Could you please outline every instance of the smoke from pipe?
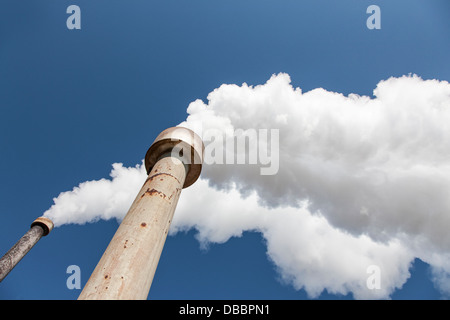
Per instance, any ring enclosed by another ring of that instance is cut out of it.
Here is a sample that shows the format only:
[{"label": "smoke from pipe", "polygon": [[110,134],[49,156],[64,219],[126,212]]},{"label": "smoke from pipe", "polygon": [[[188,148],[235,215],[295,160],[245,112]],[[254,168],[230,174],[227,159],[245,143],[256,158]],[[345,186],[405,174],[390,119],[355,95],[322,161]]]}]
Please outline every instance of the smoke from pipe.
[{"label": "smoke from pipe", "polygon": [[[304,288],[311,297],[317,297],[325,289],[331,293],[352,294],[357,298],[387,298],[409,278],[409,268],[415,257],[432,265],[433,280],[444,295],[450,293],[450,233],[450,163],[450,85],[447,81],[424,80],[415,75],[381,81],[373,92],[374,98],[353,94],[346,96],[319,88],[305,93],[291,86],[289,74],[273,75],[264,85],[254,86],[222,85],[208,95],[208,103],[198,100],[191,103],[187,109],[189,116],[181,125],[194,130],[205,139],[205,157],[215,158],[203,166],[202,179],[183,191],[171,228],[171,234],[195,228],[200,244],[221,243],[248,230],[260,231],[266,240],[268,257],[276,266],[283,280],[297,288]],[[130,168],[114,163],[110,179],[84,182],[70,191],[64,192],[54,199],[54,205],[44,213],[58,226],[69,223],[82,224],[100,219],[123,218],[146,177],[143,164]],[[268,146],[273,173],[264,175],[260,169],[269,165],[256,158],[256,164],[249,163],[251,147],[247,147],[247,163],[237,165],[235,153],[237,149],[226,147],[235,132],[256,133],[256,141],[250,137],[251,145],[258,145],[266,129],[279,137]],[[367,284],[368,270],[375,265],[381,272],[381,287],[372,291]]]}]

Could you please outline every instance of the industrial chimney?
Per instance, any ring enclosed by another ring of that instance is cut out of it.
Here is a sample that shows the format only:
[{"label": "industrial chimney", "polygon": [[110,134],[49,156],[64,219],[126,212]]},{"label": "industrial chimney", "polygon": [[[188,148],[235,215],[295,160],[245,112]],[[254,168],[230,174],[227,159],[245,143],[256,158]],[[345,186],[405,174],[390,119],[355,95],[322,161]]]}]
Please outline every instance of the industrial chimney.
[{"label": "industrial chimney", "polygon": [[0,260],[0,283],[19,262],[31,249],[42,237],[48,235],[53,228],[53,222],[49,219],[45,217],[39,217],[32,223],[30,228],[25,234]]},{"label": "industrial chimney", "polygon": [[146,154],[145,161],[148,177],[104,253],[85,286],[78,299],[83,300],[143,300],[147,298],[150,288],[166,238],[182,188],[186,188],[195,182],[201,173],[204,147],[201,138],[192,131],[181,127],[173,127],[165,130],[158,135]]}]

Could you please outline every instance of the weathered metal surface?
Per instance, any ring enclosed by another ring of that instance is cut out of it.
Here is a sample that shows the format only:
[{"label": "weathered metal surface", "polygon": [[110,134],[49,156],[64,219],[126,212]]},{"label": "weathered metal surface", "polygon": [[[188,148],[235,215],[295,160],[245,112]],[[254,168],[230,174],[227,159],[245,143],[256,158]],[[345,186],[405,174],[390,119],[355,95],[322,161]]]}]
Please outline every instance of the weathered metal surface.
[{"label": "weathered metal surface", "polygon": [[163,154],[170,153],[177,157],[179,152],[183,153],[184,162],[190,166],[183,187],[183,189],[193,184],[198,178],[201,172],[203,160],[204,145],[200,137],[191,130],[183,127],[171,127],[161,132],[157,137],[147,152],[145,159],[145,165],[148,173],[149,173],[157,161]]},{"label": "weathered metal surface", "polygon": [[146,155],[145,161],[148,177],[135,199],[85,286],[78,299],[83,300],[135,300],[147,298],[159,260],[182,188],[189,186],[196,181],[201,171],[204,147],[200,138],[191,130],[184,128],[170,128],[163,131],[155,140]]},{"label": "weathered metal surface", "polygon": [[187,173],[181,160],[166,157],[159,160],[153,167],[147,179],[104,253],[80,295],[79,300],[135,300],[147,298],[156,269],[182,188]]},{"label": "weathered metal surface", "polygon": [[53,229],[54,225],[52,221],[49,219],[45,217],[40,217],[36,219],[35,219],[31,225],[31,227],[38,225],[42,227],[44,231],[43,237],[49,234]]},{"label": "weathered metal surface", "polygon": [[32,223],[30,228],[25,234],[0,260],[0,283],[9,273],[20,261],[42,237],[47,235],[53,228],[53,224],[51,220],[43,217],[38,218]]}]

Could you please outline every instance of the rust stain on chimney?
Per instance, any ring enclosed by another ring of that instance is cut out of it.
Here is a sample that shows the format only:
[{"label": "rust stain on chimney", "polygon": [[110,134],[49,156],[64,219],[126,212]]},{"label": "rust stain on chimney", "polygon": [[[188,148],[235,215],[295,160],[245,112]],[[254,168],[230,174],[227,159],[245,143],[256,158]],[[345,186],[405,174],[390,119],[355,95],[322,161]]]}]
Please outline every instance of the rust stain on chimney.
[{"label": "rust stain on chimney", "polygon": [[[149,181],[153,181],[153,179],[159,176],[170,176],[170,177],[175,179],[178,182],[180,182],[178,178],[173,175],[169,173],[157,173],[153,175],[148,177],[145,182],[145,183]],[[155,173],[157,170],[156,168]],[[162,180],[163,179],[159,180],[162,181]]]},{"label": "rust stain on chimney", "polygon": [[153,188],[147,188],[147,189],[141,196],[142,199],[145,195],[154,196],[152,195],[157,194],[164,198],[166,198],[166,197],[165,193],[162,192]]}]

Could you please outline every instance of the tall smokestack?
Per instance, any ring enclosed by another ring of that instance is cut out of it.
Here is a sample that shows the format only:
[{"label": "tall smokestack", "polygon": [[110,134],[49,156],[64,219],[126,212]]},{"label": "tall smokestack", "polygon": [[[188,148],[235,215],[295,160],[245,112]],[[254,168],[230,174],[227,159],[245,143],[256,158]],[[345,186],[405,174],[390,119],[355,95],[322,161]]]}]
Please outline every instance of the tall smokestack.
[{"label": "tall smokestack", "polygon": [[48,235],[53,228],[53,222],[49,219],[45,217],[39,217],[32,223],[30,228],[25,234],[0,260],[0,283],[19,262],[31,249],[42,237]]},{"label": "tall smokestack", "polygon": [[159,134],[147,152],[145,161],[148,177],[104,253],[85,286],[78,299],[83,300],[129,300],[146,299],[153,279],[182,188],[186,188],[196,181],[201,172],[204,146],[201,138],[188,128],[174,127],[165,130]]}]

